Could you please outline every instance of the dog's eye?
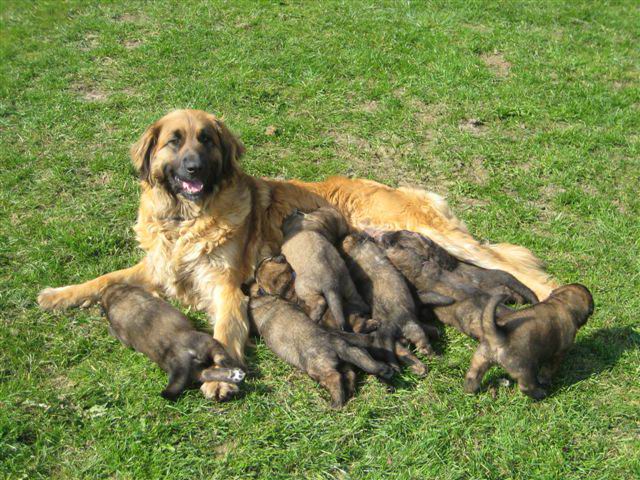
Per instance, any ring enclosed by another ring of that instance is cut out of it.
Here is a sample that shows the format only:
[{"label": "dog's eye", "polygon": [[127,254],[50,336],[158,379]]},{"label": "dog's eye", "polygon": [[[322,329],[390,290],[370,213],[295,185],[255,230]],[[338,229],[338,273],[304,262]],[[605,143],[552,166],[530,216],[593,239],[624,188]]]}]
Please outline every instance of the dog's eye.
[{"label": "dog's eye", "polygon": [[199,135],[198,139],[200,143],[205,144],[209,144],[211,141],[211,137],[208,135],[204,133],[203,133]]},{"label": "dog's eye", "polygon": [[178,146],[180,143],[180,137],[176,136],[174,136],[168,140],[167,144],[174,146]]}]

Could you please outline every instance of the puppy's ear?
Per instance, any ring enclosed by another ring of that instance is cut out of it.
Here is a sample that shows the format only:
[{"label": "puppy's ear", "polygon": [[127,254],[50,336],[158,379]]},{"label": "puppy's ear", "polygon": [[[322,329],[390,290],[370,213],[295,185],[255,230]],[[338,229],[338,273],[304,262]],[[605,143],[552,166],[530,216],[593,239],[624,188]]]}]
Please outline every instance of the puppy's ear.
[{"label": "puppy's ear", "polygon": [[140,180],[147,182],[149,181],[150,163],[153,152],[157,144],[158,136],[160,128],[157,122],[147,128],[147,129],[136,143],[131,147],[130,152],[131,159],[134,166],[139,175]]},{"label": "puppy's ear", "polygon": [[222,176],[226,177],[239,169],[238,161],[245,154],[245,147],[238,137],[231,133],[222,120],[219,119],[213,115],[209,116],[220,138],[220,145],[223,156],[223,163]]}]

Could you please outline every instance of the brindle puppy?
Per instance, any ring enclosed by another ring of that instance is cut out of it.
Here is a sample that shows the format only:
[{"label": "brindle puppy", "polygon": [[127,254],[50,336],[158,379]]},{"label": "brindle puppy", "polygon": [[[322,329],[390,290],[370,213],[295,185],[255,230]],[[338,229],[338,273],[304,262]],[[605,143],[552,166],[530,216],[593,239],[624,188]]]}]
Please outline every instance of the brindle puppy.
[{"label": "brindle puppy", "polygon": [[[284,299],[291,302],[296,303],[308,312],[308,306],[298,298],[295,288],[295,281],[296,275],[291,266],[281,254],[277,256],[268,258],[260,263],[256,271],[256,277],[261,277],[261,286],[266,293],[279,296]],[[353,332],[362,333],[368,333],[377,329],[379,323],[360,312],[355,311],[348,314],[347,318],[347,322],[351,327]],[[320,322],[325,327],[334,329],[338,328],[337,324],[330,310],[327,308]]]},{"label": "brindle puppy", "polygon": [[416,233],[407,231],[386,232],[377,238],[377,242],[383,249],[388,258],[403,274],[411,283],[424,292],[436,292],[450,297],[456,300],[462,300],[470,294],[480,291],[487,292],[498,287],[507,287],[512,293],[508,300],[517,303],[537,303],[538,299],[536,294],[510,274],[500,270],[490,270],[460,261],[434,242],[427,238]]},{"label": "brindle puppy", "polygon": [[169,374],[168,384],[161,394],[165,398],[174,402],[187,386],[208,381],[220,381],[232,383],[240,383],[246,374],[239,368],[227,368],[231,365],[230,359],[222,346],[207,333],[196,331],[190,322],[182,313],[167,302],[152,295],[143,289],[123,284],[115,284],[105,290],[101,299],[101,305],[110,323],[109,332],[124,344],[147,356]]},{"label": "brindle puppy", "polygon": [[355,384],[355,373],[350,364],[356,365],[367,373],[384,378],[390,378],[393,372],[386,364],[376,361],[363,349],[352,345],[338,335],[326,330],[310,319],[300,307],[277,296],[264,293],[259,274],[250,290],[251,296],[249,307],[250,316],[253,324],[269,348],[286,362],[305,372],[328,391],[332,400],[331,407],[340,408],[354,392]]},{"label": "brindle puppy", "polygon": [[[418,352],[431,356],[434,352],[424,329],[417,321],[415,303],[408,286],[402,276],[387,259],[379,247],[366,234],[351,234],[344,239],[341,245],[341,249],[350,273],[361,295],[372,307],[372,317],[380,323],[377,333],[378,338],[386,339],[385,351],[390,352],[396,351],[401,345],[390,343],[396,340],[406,340],[416,345]],[[400,359],[408,362],[417,373],[424,373],[424,369],[417,366],[420,362],[413,356],[407,357],[408,350],[404,349]],[[438,331],[433,328],[429,328],[430,333],[437,337]],[[394,362],[390,356],[387,361]]]},{"label": "brindle puppy", "polygon": [[333,245],[348,233],[348,226],[342,215],[332,208],[326,207],[307,214],[297,212],[287,218],[283,224],[284,242],[282,252],[296,273],[295,289],[298,296],[305,305],[311,319],[318,323],[329,307],[338,329],[344,329],[346,321],[343,300],[345,300],[348,313],[366,313],[369,309],[358,293],[343,261]]},{"label": "brindle puppy", "polygon": [[482,340],[472,359],[470,368],[466,375],[464,389],[468,392],[476,392],[480,387],[482,379],[488,368],[494,363],[500,364],[518,383],[520,390],[527,395],[537,400],[544,398],[547,394],[540,384],[549,384],[552,376],[557,370],[567,350],[572,346],[578,329],[584,325],[594,310],[593,299],[588,289],[581,284],[570,284],[554,290],[548,299],[529,308],[511,313],[502,318],[502,327],[495,324],[495,309],[505,299],[504,295],[494,296],[485,308],[482,320]]}]

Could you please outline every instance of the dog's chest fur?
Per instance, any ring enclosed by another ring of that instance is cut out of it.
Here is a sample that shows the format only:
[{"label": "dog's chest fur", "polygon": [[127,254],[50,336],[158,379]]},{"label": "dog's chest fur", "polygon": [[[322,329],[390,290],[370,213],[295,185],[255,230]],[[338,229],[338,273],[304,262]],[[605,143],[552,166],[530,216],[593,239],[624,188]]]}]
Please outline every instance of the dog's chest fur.
[{"label": "dog's chest fur", "polygon": [[152,207],[147,209],[149,204],[142,203],[135,229],[140,247],[147,253],[146,260],[152,280],[166,296],[175,298],[198,309],[210,308],[214,293],[214,285],[219,284],[222,276],[231,274],[247,260],[242,258],[246,242],[246,229],[244,223],[251,206],[249,200],[244,209],[241,201],[223,216],[208,214],[201,214],[195,218],[185,219],[178,210],[172,215],[157,216],[153,214],[157,209],[157,203],[151,203]]}]

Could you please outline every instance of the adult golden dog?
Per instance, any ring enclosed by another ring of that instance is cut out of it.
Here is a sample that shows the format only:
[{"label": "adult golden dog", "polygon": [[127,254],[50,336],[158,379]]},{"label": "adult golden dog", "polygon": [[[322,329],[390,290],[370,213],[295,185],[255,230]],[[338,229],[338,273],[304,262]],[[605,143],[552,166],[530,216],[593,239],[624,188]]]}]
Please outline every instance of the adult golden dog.
[{"label": "adult golden dog", "polygon": [[[428,236],[459,258],[484,267],[507,270],[533,290],[543,300],[556,285],[541,269],[539,263],[527,249],[507,244],[482,245],[471,236],[462,222],[455,218],[441,197],[421,190],[401,188],[393,189],[371,181],[337,177],[316,183],[260,179],[244,174],[237,163],[245,148],[219,119],[203,111],[178,110],[170,113],[150,126],[131,150],[132,162],[140,175],[141,197],[136,227],[137,239],[146,256],[135,266],[110,273],[81,284],[43,290],[37,299],[41,307],[47,309],[87,306],[96,301],[107,286],[121,282],[140,286],[207,312],[214,326],[214,336],[238,362],[243,362],[243,349],[248,336],[247,301],[241,290],[241,284],[252,276],[255,265],[263,258],[278,252],[282,239],[281,226],[283,219],[295,209],[307,211],[329,204],[339,209],[354,227],[415,231]],[[221,400],[230,397],[236,386],[211,382],[201,386],[205,395]]]}]

